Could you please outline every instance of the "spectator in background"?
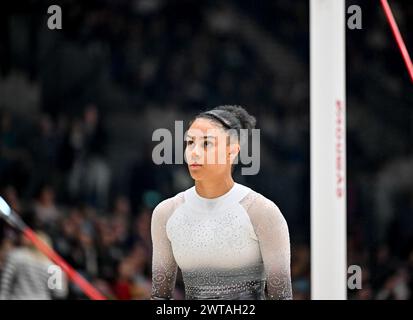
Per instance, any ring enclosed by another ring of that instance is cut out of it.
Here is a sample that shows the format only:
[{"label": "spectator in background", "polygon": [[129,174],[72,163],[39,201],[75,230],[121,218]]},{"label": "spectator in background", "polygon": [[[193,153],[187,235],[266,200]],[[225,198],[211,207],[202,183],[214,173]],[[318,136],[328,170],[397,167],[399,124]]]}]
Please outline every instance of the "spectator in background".
[{"label": "spectator in background", "polygon": [[7,112],[2,112],[0,115],[0,182],[2,186],[12,183],[15,185],[18,190],[24,189],[29,179],[29,170],[32,159],[31,154],[24,147],[21,142],[16,119],[13,115]]},{"label": "spectator in background", "polygon": [[113,232],[115,242],[119,245],[119,247],[125,248],[126,247],[129,234],[129,226],[127,220],[124,219],[119,217],[111,217],[110,222],[110,226],[112,234]]},{"label": "spectator in background", "polygon": [[151,210],[143,208],[135,219],[133,225],[133,227],[130,238],[129,243],[135,243],[139,242],[145,249],[148,254],[152,251],[152,243],[150,231],[150,227],[152,214]]},{"label": "spectator in background", "polygon": [[358,290],[356,290],[356,294],[354,296],[350,296],[349,299],[358,300],[371,300],[374,298],[373,293],[371,286],[367,283],[362,286],[362,289]]},{"label": "spectator in background", "polygon": [[129,200],[126,196],[122,195],[116,197],[113,210],[113,215],[116,217],[120,217],[129,218],[131,213],[131,209]]},{"label": "spectator in background", "polygon": [[74,197],[85,201],[92,206],[103,209],[107,208],[107,200],[109,192],[110,180],[110,169],[104,157],[106,150],[106,132],[103,127],[97,107],[93,103],[86,106],[83,119],[82,121],[75,121],[72,128],[71,138],[72,144],[77,154],[69,179],[69,189]]},{"label": "spectator in background", "polygon": [[124,196],[118,196],[115,201],[113,212],[111,218],[111,222],[113,231],[116,235],[117,241],[123,246],[128,246],[128,241],[130,237],[130,220],[132,219],[131,215],[130,204],[128,198]]},{"label": "spectator in background", "polygon": [[309,273],[310,267],[310,254],[308,246],[301,244],[292,249],[291,266],[291,275],[292,279],[294,279],[292,283],[294,295],[294,299],[299,300],[303,300],[310,299],[310,277]]},{"label": "spectator in background", "polygon": [[114,291],[117,298],[123,300],[137,299],[141,300],[150,298],[151,288],[151,282],[147,276],[145,276],[145,269],[147,268],[147,264],[150,260],[144,247],[140,243],[136,243],[129,255],[122,259],[118,267],[118,278],[114,286]]},{"label": "spectator in background", "polygon": [[37,186],[42,184],[46,181],[55,181],[58,177],[58,159],[60,147],[62,143],[63,137],[60,131],[56,127],[51,117],[47,114],[41,114],[38,118],[35,129],[32,135],[28,137],[30,152],[33,156],[33,161],[31,169],[31,178],[27,187],[26,193],[32,197]]},{"label": "spectator in background", "polygon": [[392,252],[404,258],[408,258],[409,252],[413,246],[413,187],[411,190],[407,190],[401,193],[398,197],[394,197],[395,216],[393,218],[391,232],[389,238],[389,245],[391,246]]},{"label": "spectator in background", "polygon": [[86,220],[81,226],[77,233],[77,240],[76,246],[72,252],[72,256],[75,261],[75,266],[83,273],[92,278],[98,276],[98,254],[96,249],[96,245],[94,239],[94,231],[90,224]]},{"label": "spectator in background", "polygon": [[40,188],[34,204],[34,208],[36,221],[41,226],[50,230],[54,229],[57,220],[61,217],[61,213],[57,207],[55,200],[55,193],[53,188],[49,185],[45,185]]},{"label": "spectator in background", "polygon": [[371,284],[374,291],[377,292],[381,289],[383,285],[387,280],[390,274],[393,274],[394,270],[396,270],[397,266],[397,261],[394,256],[391,255],[388,245],[382,245],[376,249],[376,252],[374,253],[373,262],[371,265]]},{"label": "spectator in background", "polygon": [[[56,278],[56,282],[52,288],[49,280],[52,274],[49,268],[54,264],[46,257],[26,239],[22,235],[22,246],[11,250],[8,254],[2,274],[1,283],[0,299],[5,300],[47,300],[60,298],[64,298],[67,293],[67,284],[64,272],[60,272],[61,277]],[[40,239],[51,245],[50,239],[43,233],[37,233]]]},{"label": "spectator in background", "polygon": [[122,248],[117,241],[117,237],[113,232],[111,226],[110,219],[106,217],[101,217],[98,221],[98,232],[99,236],[98,241],[98,253],[99,277],[109,282],[116,280],[117,276],[118,265],[124,256],[125,248]]},{"label": "spectator in background", "polygon": [[136,299],[149,299],[151,292],[151,283],[148,272],[150,261],[151,254],[147,251],[144,245],[138,242],[133,246],[130,255],[132,261],[133,261],[135,268],[133,279],[134,287],[134,295]]},{"label": "spectator in background", "polygon": [[395,273],[390,275],[386,280],[384,286],[377,294],[376,299],[379,300],[409,300],[411,293],[409,287],[410,276],[405,268],[398,268]]},{"label": "spectator in background", "polygon": [[413,249],[412,249],[409,255],[407,263],[407,273],[410,275],[409,280],[409,290],[411,294],[411,299],[413,296],[413,275]]},{"label": "spectator in background", "polygon": [[117,299],[122,300],[131,300],[133,297],[133,280],[134,268],[133,261],[129,258],[125,258],[119,263],[118,270],[117,275],[118,273],[117,279],[114,285],[114,292]]},{"label": "spectator in background", "polygon": [[394,197],[401,192],[405,192],[413,189],[413,154],[405,157],[397,157],[386,164],[377,174],[375,185],[375,191],[374,195],[375,199],[375,210],[377,225],[377,241],[381,244],[389,240],[388,237],[389,227],[395,216],[395,207]]},{"label": "spectator in background", "polygon": [[22,212],[22,207],[21,202],[18,195],[17,191],[15,187],[11,185],[9,185],[4,188],[3,196],[6,201],[13,210],[17,212]]},{"label": "spectator in background", "polygon": [[70,215],[69,216],[64,218],[60,221],[59,230],[60,232],[56,234],[54,239],[56,248],[56,250],[69,264],[73,263],[72,253],[76,245],[76,241],[77,227]]},{"label": "spectator in background", "polygon": [[12,117],[10,113],[5,112],[1,114],[0,123],[0,145],[1,151],[0,156],[0,175],[5,175],[9,171],[18,157],[17,142],[17,133],[13,128],[12,121]]}]

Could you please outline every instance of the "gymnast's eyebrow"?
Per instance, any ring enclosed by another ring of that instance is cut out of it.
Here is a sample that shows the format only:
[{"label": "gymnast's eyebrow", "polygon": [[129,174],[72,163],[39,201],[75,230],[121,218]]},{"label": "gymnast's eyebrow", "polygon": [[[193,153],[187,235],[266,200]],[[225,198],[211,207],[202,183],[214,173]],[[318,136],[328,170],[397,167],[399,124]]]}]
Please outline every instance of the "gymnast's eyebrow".
[{"label": "gymnast's eyebrow", "polygon": [[[205,140],[210,139],[214,139],[217,137],[213,136],[204,136],[200,138],[203,138]],[[186,134],[186,138],[194,140],[192,139],[196,139],[196,138],[195,136],[187,135]]]}]

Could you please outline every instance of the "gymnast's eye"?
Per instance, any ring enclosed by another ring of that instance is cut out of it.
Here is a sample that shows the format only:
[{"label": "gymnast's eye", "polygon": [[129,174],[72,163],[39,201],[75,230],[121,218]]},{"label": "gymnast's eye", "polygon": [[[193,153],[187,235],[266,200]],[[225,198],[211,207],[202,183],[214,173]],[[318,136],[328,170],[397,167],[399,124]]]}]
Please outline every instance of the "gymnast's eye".
[{"label": "gymnast's eye", "polygon": [[190,146],[194,144],[194,141],[192,140],[187,140],[185,141],[187,146]]},{"label": "gymnast's eye", "polygon": [[204,148],[212,147],[213,145],[214,144],[210,141],[204,141]]}]

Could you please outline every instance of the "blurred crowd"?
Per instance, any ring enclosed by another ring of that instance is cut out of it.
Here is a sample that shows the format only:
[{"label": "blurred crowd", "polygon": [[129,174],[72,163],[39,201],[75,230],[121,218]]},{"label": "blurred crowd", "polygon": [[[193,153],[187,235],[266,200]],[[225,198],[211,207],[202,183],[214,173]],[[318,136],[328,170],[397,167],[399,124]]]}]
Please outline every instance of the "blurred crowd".
[{"label": "blurred crowd", "polygon": [[[156,166],[151,159],[153,130],[160,128],[174,129],[174,120],[188,121],[195,113],[220,104],[240,104],[257,117],[261,135],[261,169],[257,176],[242,176],[236,171],[236,181],[246,184],[274,201],[286,217],[291,234],[293,291],[295,299],[310,299],[310,215],[309,164],[308,1],[263,1],[253,5],[249,2],[134,0],[59,1],[63,14],[63,30],[47,30],[47,0],[27,1],[27,6],[11,5],[0,9],[0,193],[31,227],[48,235],[57,252],[107,296],[113,299],[148,299],[151,286],[151,250],[150,221],[153,208],[162,200],[190,186],[192,182],[183,165]],[[403,65],[378,4],[360,2],[363,12],[363,30],[347,32],[348,126],[347,140],[348,204],[348,264],[362,267],[362,290],[349,290],[349,299],[410,299],[413,294],[413,111],[413,97]],[[17,232],[0,220],[0,272],[5,265],[9,254],[26,245]],[[408,31],[413,18],[412,6],[400,4],[394,8],[402,31]],[[84,294],[71,283],[65,299],[84,299]],[[176,298],[183,298],[183,282],[178,274]],[[276,55],[268,60],[269,51]]]}]

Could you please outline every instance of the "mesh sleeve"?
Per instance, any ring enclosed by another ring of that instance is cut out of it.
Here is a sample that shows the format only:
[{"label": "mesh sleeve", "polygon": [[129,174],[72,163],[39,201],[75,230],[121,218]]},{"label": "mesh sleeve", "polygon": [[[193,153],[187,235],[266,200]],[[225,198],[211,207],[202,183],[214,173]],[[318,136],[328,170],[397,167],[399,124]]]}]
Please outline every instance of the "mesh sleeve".
[{"label": "mesh sleeve", "polygon": [[166,224],[176,207],[176,201],[173,197],[162,202],[154,209],[152,217],[151,228],[151,232],[153,248],[152,267],[152,286],[151,299],[172,299],[176,280],[177,270],[177,264],[174,258],[171,245],[166,232]]},{"label": "mesh sleeve", "polygon": [[292,299],[292,291],[290,265],[290,243],[288,227],[286,221],[278,207],[270,200],[258,193],[252,192],[241,203],[246,209],[252,223],[259,242],[262,257],[265,271],[267,287],[267,299],[281,300]]}]

